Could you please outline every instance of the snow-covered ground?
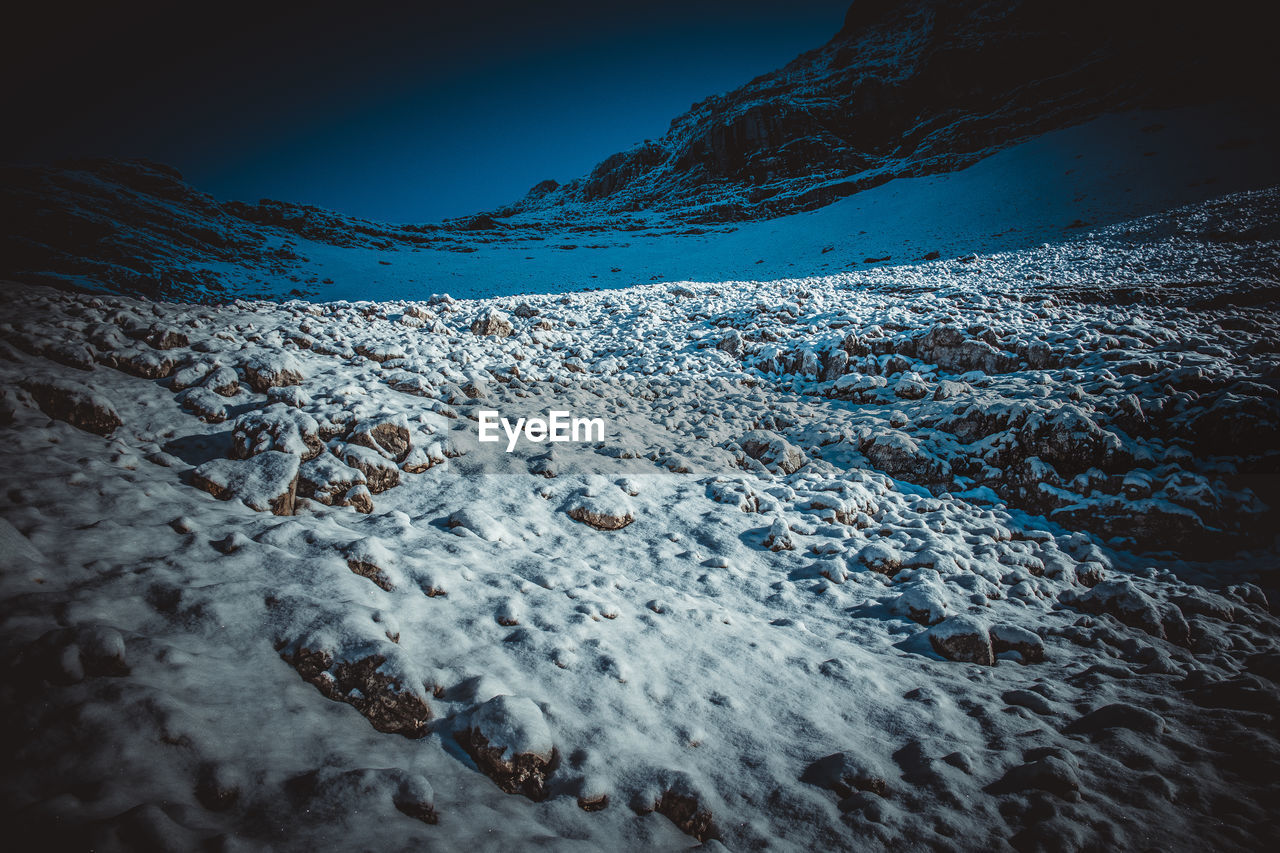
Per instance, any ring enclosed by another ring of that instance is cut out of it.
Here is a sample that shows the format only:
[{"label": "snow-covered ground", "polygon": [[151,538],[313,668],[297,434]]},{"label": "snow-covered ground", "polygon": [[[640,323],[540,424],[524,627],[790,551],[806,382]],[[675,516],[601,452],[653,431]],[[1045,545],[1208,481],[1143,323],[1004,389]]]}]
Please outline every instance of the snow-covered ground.
[{"label": "snow-covered ground", "polygon": [[[1280,321],[1275,310],[1280,191],[1244,193],[1032,248],[799,279],[651,285],[591,293],[400,301],[408,282],[373,291],[382,302],[171,304],[16,286],[2,289],[0,497],[3,778],[0,799],[10,830],[103,849],[689,849],[1188,849],[1260,849],[1276,843],[1280,650],[1265,590],[1274,590]],[[608,422],[605,441],[588,444],[478,444],[479,411],[525,416],[555,408]]]}]

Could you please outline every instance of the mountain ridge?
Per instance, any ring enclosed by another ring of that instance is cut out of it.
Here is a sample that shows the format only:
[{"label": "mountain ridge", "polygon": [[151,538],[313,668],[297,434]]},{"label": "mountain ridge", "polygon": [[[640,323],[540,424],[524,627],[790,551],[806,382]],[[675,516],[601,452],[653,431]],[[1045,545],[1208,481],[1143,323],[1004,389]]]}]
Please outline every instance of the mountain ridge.
[{"label": "mountain ridge", "polygon": [[[333,274],[305,265],[308,242],[342,248],[491,254],[499,245],[549,258],[578,248],[596,250],[672,236],[711,240],[752,224],[819,209],[898,179],[954,173],[1021,143],[1128,108],[1234,100],[1241,114],[1258,114],[1258,126],[1276,123],[1274,97],[1250,100],[1251,88],[1267,79],[1246,71],[1264,55],[1241,42],[1231,58],[1221,23],[1182,35],[1173,17],[1148,20],[1150,5],[1125,6],[1124,14],[1101,15],[1101,2],[1066,10],[1024,2],[912,0],[908,3],[858,2],[851,6],[840,31],[828,42],[726,94],[709,96],[675,119],[664,137],[603,159],[588,175],[564,183],[542,180],[521,200],[494,210],[437,223],[388,224],[284,200],[220,201],[187,185],[177,169],[143,160],[82,159],[41,166],[0,166],[0,275],[47,282],[77,281],[141,296],[203,300],[255,293],[228,282],[227,270],[252,268],[251,278],[295,281],[291,296],[315,295]],[[665,266],[636,271],[631,254],[606,261],[598,252],[594,260],[575,259],[556,282],[568,288],[671,278]],[[828,270],[837,256],[844,268],[890,255],[879,245],[826,257],[795,257],[748,277]],[[867,212],[832,217],[823,253],[865,231]],[[433,280],[476,272],[469,267],[436,263]],[[1215,180],[1209,169],[1230,169],[1222,154],[1207,170],[1171,179]],[[1137,214],[1195,199],[1170,197]],[[1160,146],[1188,147],[1166,132]],[[1274,135],[1270,128],[1255,135],[1254,143]],[[680,258],[701,247],[681,244]],[[1063,169],[1058,155],[1043,168]]]},{"label": "mountain ridge", "polygon": [[1226,39],[1210,21],[1191,34],[1152,4],[1131,4],[1116,10],[1099,1],[1071,6],[1014,2],[913,0],[905,3],[854,2],[840,31],[824,45],[724,95],[711,95],[672,121],[666,135],[604,158],[588,175],[562,184],[540,183],[525,198],[491,212],[500,219],[530,213],[574,215],[658,211],[689,222],[719,222],[772,217],[819,206],[896,178],[926,175],[962,168],[1012,143],[1117,109],[1194,103],[1222,96],[1226,85],[1239,87],[1256,55]]}]

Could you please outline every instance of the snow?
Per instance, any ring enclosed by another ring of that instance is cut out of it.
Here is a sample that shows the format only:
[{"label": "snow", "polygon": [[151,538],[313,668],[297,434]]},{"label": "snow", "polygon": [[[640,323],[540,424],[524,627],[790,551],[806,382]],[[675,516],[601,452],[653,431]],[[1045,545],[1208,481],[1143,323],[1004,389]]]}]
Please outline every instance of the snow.
[{"label": "snow", "polygon": [[[1280,760],[1273,730],[1278,623],[1267,607],[1276,550],[1266,472],[1276,460],[1275,190],[1260,189],[1077,235],[1069,242],[828,276],[652,285],[606,291],[445,301],[161,303],[43,288],[0,287],[8,324],[0,367],[11,417],[0,452],[2,730],[22,733],[0,793],[16,831],[40,826],[61,842],[107,848],[154,837],[157,845],[485,849],[688,849],[713,831],[727,849],[1005,848],[1037,838],[1082,847],[1184,847],[1189,837],[1255,850],[1275,839],[1264,799]],[[604,442],[496,448],[476,441],[479,410],[543,417],[552,407],[607,420]],[[548,760],[542,797],[507,793],[463,744],[473,727],[508,758],[524,752]],[[73,385],[120,423],[50,419],[30,378]],[[71,361],[41,342],[76,341]],[[485,334],[498,312],[512,333]]]}]

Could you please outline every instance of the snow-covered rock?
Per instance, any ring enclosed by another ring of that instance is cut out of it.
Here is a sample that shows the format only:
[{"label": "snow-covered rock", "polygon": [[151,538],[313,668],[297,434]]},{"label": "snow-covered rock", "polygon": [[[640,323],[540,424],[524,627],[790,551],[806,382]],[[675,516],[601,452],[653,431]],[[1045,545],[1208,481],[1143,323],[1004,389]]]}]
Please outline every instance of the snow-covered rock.
[{"label": "snow-covered rock", "polygon": [[21,386],[31,397],[45,414],[54,419],[64,421],[79,429],[105,436],[114,432],[123,422],[113,403],[102,393],[88,386],[68,380],[56,379],[33,379],[23,380]]},{"label": "snow-covered rock", "polygon": [[238,499],[253,510],[287,516],[293,513],[299,472],[300,458],[294,454],[268,450],[245,460],[217,459],[196,468],[192,474],[195,485],[222,500]]},{"label": "snow-covered rock", "polygon": [[465,727],[455,735],[480,768],[505,792],[522,794],[535,801],[542,800],[546,795],[546,784],[555,750],[552,734],[540,709],[528,697],[499,695],[486,701],[468,715]]},{"label": "snow-covered rock", "polygon": [[264,393],[270,388],[301,384],[303,380],[303,374],[297,361],[287,353],[276,353],[255,355],[242,364],[245,380],[256,393]]},{"label": "snow-covered rock", "polygon": [[995,655],[987,626],[973,617],[966,615],[957,615],[943,620],[929,629],[928,636],[931,645],[936,652],[949,660],[974,663],[990,666],[995,665]]}]

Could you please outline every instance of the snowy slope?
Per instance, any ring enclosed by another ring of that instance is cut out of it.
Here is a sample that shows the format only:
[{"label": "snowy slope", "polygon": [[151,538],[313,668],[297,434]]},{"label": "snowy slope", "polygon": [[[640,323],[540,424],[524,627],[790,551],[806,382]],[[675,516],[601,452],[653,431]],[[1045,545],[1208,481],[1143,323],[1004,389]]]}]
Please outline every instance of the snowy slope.
[{"label": "snowy slope", "polygon": [[457,222],[444,226],[393,226],[293,205],[220,204],[161,169],[147,164],[90,163],[68,170],[9,169],[6,173],[5,241],[0,274],[23,281],[66,283],[135,295],[215,302],[237,297],[335,299],[421,299],[436,291],[469,298],[504,294],[626,287],[661,280],[768,280],[916,261],[935,252],[946,258],[1074,240],[1084,230],[1231,192],[1280,184],[1280,166],[1272,153],[1280,144],[1280,121],[1264,108],[1216,106],[1110,115],[1013,146],[957,172],[893,181],[812,211],[757,221],[703,227],[673,226],[660,215],[643,213],[565,219],[533,211],[476,232]]},{"label": "snowy slope", "polygon": [[[13,832],[99,849],[636,849],[1147,849],[1258,849],[1274,845],[1280,699],[1275,593],[1279,330],[1275,308],[1280,196],[1273,189],[1233,195],[1032,248],[807,278],[648,285],[601,292],[456,300],[410,291],[393,265],[377,302],[184,304],[18,286],[4,288],[0,541],[3,774],[0,805]],[[520,446],[514,454],[476,440],[479,409],[526,415],[556,406],[610,423],[603,443]]]}]

